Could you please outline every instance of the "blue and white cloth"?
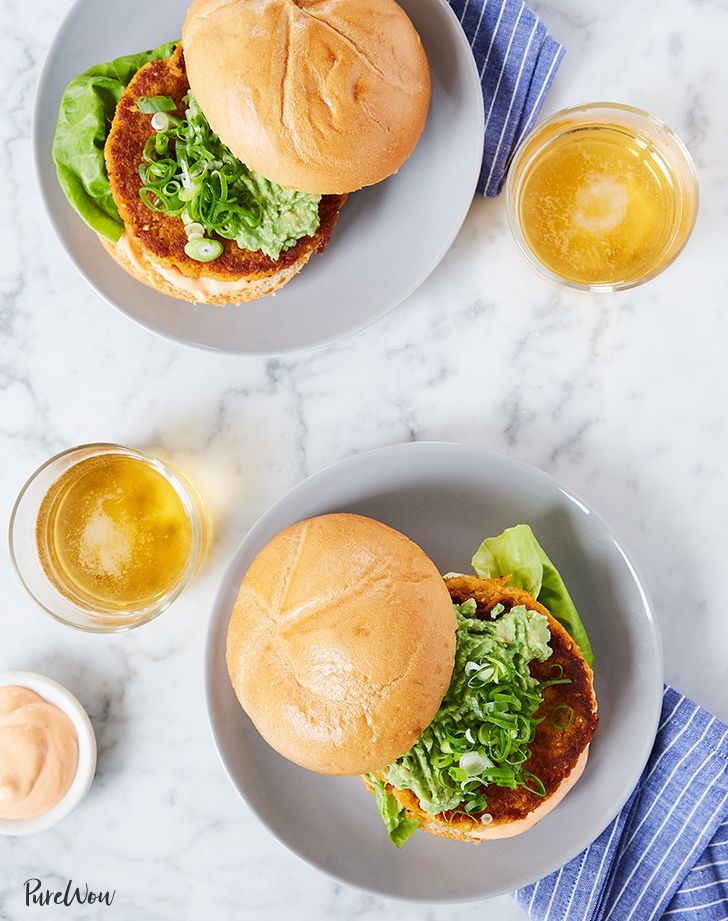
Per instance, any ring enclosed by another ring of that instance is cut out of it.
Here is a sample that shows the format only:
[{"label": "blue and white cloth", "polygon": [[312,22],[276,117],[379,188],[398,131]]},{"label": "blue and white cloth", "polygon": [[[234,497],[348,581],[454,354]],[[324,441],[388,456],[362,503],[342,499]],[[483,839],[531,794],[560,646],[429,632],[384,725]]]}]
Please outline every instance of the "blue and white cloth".
[{"label": "blue and white cloth", "polygon": [[652,754],[638,785],[617,819],[580,855],[554,874],[514,893],[516,900],[535,921],[668,921],[726,921],[728,917],[728,727],[699,706],[670,688],[664,689],[662,715]]},{"label": "blue and white cloth", "polygon": [[522,138],[533,125],[565,52],[563,47],[552,38],[539,18],[520,0],[449,0],[470,42],[482,85],[485,108],[485,134],[484,157],[478,188],[479,193],[492,197],[499,195],[512,153]]}]

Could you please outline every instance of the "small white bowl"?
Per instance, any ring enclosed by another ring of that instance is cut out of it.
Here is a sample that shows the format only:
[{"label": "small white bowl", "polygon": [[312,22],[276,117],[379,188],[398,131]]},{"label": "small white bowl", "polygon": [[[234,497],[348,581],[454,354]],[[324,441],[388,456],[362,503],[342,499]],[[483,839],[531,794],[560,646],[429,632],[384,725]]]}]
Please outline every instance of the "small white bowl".
[{"label": "small white bowl", "polygon": [[95,733],[88,715],[77,699],[65,688],[51,679],[31,672],[12,671],[0,674],[0,688],[14,686],[28,688],[62,711],[72,720],[78,740],[78,763],[76,773],[70,788],[61,800],[47,812],[40,816],[28,819],[0,819],[0,835],[23,836],[48,830],[66,818],[81,802],[91,785],[95,773],[97,750]]}]

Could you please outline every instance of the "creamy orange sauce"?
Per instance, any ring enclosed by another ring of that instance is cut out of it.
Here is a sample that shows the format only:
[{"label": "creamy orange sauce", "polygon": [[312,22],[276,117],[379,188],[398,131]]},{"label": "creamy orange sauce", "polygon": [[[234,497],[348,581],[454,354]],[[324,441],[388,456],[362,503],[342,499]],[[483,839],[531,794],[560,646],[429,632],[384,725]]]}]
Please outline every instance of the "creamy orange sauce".
[{"label": "creamy orange sauce", "polygon": [[29,819],[45,814],[63,798],[72,784],[78,766],[78,741],[73,722],[64,712],[25,687],[11,686],[0,688],[0,819],[18,820]]},{"label": "creamy orange sauce", "polygon": [[[193,297],[202,300],[209,297],[228,293],[233,290],[240,290],[243,281],[233,281],[227,282],[209,278],[195,278],[184,276],[179,270],[160,265],[152,260],[149,260],[155,270],[167,281],[175,287]],[[140,271],[145,273],[149,271],[142,261],[138,246],[126,231],[116,244],[118,251],[124,256]]]},{"label": "creamy orange sauce", "polygon": [[228,282],[207,278],[193,278],[185,276],[177,270],[154,263],[155,270],[171,284],[193,297],[201,299],[227,293],[232,290],[239,290],[241,286],[241,281]]},{"label": "creamy orange sauce", "polygon": [[116,248],[121,255],[125,257],[137,269],[141,272],[146,272],[147,268],[142,262],[140,256],[138,247],[126,231],[116,243]]}]

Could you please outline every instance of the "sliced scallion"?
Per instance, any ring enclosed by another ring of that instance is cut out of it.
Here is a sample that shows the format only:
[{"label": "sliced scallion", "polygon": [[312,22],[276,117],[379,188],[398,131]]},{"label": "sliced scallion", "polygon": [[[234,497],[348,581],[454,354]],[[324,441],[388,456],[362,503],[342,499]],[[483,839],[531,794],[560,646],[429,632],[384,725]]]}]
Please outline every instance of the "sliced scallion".
[{"label": "sliced scallion", "polygon": [[[156,132],[161,133],[168,131],[170,124],[170,118],[164,111],[158,111],[152,116],[151,125]],[[155,140],[155,151],[157,147]]]},{"label": "sliced scallion", "polygon": [[459,767],[466,772],[469,777],[474,777],[482,774],[485,769],[492,766],[492,762],[474,750],[463,754],[460,758],[459,763]]},{"label": "sliced scallion", "polygon": [[565,730],[573,724],[575,715],[573,707],[563,703],[556,706],[551,713],[551,722],[554,727],[561,730]]},{"label": "sliced scallion", "polygon": [[[541,682],[530,672],[529,663],[534,656],[523,655],[517,643],[501,646],[502,622],[509,618],[515,622],[515,629],[522,631],[530,624],[523,616],[541,616],[518,607],[504,613],[501,605],[492,610],[500,619],[495,623],[478,616],[475,602],[456,605],[459,636],[461,630],[468,641],[467,657],[457,663],[449,691],[438,716],[411,750],[388,769],[389,777],[398,789],[414,789],[426,811],[433,807],[453,815],[462,814],[476,819],[488,814],[488,788],[493,785],[509,789],[523,788],[540,797],[548,795],[543,781],[528,768],[537,727],[545,717],[536,715],[544,701],[542,689],[552,683],[569,683],[560,664],[547,671],[548,681]],[[413,777],[424,777],[417,787],[412,787]],[[492,642],[495,629],[497,642]]]},{"label": "sliced scallion", "polygon": [[144,114],[149,114],[174,111],[177,107],[177,104],[170,96],[141,97],[137,102],[137,109]]},{"label": "sliced scallion", "polygon": [[545,797],[547,793],[545,786],[540,778],[528,771],[523,772],[524,779],[522,785],[526,789],[535,794],[541,797]]},{"label": "sliced scallion", "polygon": [[223,253],[223,246],[221,241],[204,238],[196,238],[190,238],[184,248],[185,253],[192,259],[196,261],[205,263],[210,262],[218,258]]}]

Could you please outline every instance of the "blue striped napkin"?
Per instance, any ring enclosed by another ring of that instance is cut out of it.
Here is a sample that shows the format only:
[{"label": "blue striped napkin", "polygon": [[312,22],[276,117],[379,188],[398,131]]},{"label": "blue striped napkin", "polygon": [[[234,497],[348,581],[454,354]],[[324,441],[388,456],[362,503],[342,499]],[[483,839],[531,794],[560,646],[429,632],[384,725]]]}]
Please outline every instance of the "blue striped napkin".
[{"label": "blue striped napkin", "polygon": [[479,193],[495,198],[500,192],[510,158],[519,141],[533,125],[565,52],[563,47],[550,37],[540,19],[520,0],[449,0],[470,42],[480,77],[485,105],[485,134],[484,157],[478,188]]},{"label": "blue striped napkin", "polygon": [[667,687],[663,696],[662,717],[652,754],[636,789],[617,818],[582,854],[553,874],[515,893],[515,899],[535,921],[651,921],[664,918],[670,921],[726,921],[728,917],[728,727],[687,698]]}]

